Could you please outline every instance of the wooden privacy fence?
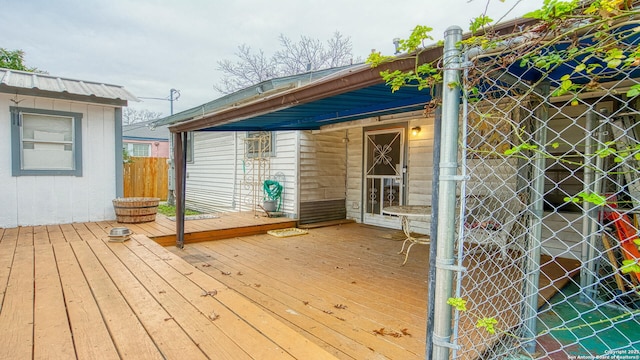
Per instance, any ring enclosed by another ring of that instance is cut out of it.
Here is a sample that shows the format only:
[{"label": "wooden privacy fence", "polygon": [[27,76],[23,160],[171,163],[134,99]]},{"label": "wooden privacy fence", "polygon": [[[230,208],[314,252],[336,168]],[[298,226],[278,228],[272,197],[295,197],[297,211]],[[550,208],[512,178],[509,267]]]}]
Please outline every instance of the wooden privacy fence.
[{"label": "wooden privacy fence", "polygon": [[124,164],[123,176],[124,178],[124,197],[156,197],[166,201],[168,194],[168,169],[169,167],[167,158],[139,157],[131,157],[129,162]]}]

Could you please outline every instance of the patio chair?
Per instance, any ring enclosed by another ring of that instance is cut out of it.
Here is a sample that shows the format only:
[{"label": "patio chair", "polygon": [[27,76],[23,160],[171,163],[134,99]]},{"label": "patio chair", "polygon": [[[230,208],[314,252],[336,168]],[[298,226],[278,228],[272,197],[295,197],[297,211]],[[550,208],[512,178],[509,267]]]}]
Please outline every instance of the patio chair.
[{"label": "patio chair", "polygon": [[498,247],[501,254],[500,259],[505,259],[508,255],[508,250],[514,239],[512,232],[517,221],[522,215],[524,208],[524,204],[519,197],[514,194],[510,196],[495,195],[470,195],[466,197],[465,221],[462,240],[464,244],[476,244],[476,247],[469,253],[474,253],[482,249],[482,246]]}]

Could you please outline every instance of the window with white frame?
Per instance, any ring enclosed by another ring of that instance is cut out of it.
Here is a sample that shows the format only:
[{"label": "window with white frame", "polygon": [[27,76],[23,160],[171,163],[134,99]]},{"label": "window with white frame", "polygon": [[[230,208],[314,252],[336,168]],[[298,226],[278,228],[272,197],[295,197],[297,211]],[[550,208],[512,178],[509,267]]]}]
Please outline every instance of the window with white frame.
[{"label": "window with white frame", "polygon": [[12,131],[12,168],[13,176],[38,175],[65,175],[82,176],[81,139],[81,126],[82,114],[68,112],[11,107]]},{"label": "window with white frame", "polygon": [[151,144],[143,143],[125,143],[124,146],[130,156],[137,157],[150,157],[151,155]]}]

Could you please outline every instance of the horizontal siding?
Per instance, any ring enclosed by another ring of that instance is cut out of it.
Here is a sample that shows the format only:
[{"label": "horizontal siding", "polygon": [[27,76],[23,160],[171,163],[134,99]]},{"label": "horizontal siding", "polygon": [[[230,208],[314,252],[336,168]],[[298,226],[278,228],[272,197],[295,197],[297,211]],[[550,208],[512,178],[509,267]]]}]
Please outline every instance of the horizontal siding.
[{"label": "horizontal siding", "polygon": [[347,219],[351,219],[362,222],[362,199],[363,147],[363,128],[353,128],[348,130],[348,139],[347,152],[348,156],[347,163],[347,187],[346,191],[347,197]]},{"label": "horizontal siding", "polygon": [[235,152],[234,147],[236,133],[228,132],[194,132],[194,163],[187,164],[186,203],[187,208],[205,212],[230,211],[235,209],[234,196],[236,189],[234,182],[234,176],[236,176]]},{"label": "horizontal siding", "polygon": [[345,180],[346,174],[346,151],[345,132],[341,131],[317,134],[313,134],[309,131],[301,132],[300,145],[300,203],[313,201],[345,198],[346,188]]},{"label": "horizontal siding", "polygon": [[342,219],[346,217],[345,207],[346,187],[346,174],[347,168],[345,131],[341,131],[313,134],[309,131],[302,131],[300,135],[300,147],[299,151],[300,171],[300,223],[306,223]]},{"label": "horizontal siding", "polygon": [[542,253],[548,255],[566,258],[572,258],[580,260],[581,247],[580,243],[583,238],[581,232],[582,226],[581,213],[556,213],[544,212],[542,231]]},{"label": "horizontal siding", "polygon": [[282,131],[275,133],[276,155],[275,157],[270,158],[270,172],[268,177],[271,179],[278,179],[283,187],[283,210],[288,216],[296,218],[298,216],[297,201],[298,173],[297,148],[298,146],[298,131]]},{"label": "horizontal siding", "polygon": [[[258,180],[258,172],[262,175],[263,179],[277,179],[283,183],[283,211],[295,217],[296,209],[295,197],[297,184],[296,155],[296,131],[291,131],[274,133],[276,148],[275,156],[269,158],[264,163],[251,158],[244,159],[246,132],[196,132],[194,136],[194,162],[187,165],[187,180],[186,207],[206,212],[249,210],[254,210],[253,204],[262,205],[263,194],[262,182],[252,184]],[[249,185],[253,185],[258,193],[249,189]]]}]

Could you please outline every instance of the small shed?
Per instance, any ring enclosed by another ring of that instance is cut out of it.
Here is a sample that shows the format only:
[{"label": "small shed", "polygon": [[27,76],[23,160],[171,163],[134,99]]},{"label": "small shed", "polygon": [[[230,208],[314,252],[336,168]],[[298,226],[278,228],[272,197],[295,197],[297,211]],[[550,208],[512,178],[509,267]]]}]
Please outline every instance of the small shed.
[{"label": "small shed", "polygon": [[111,201],[122,194],[122,108],[127,106],[128,101],[137,101],[136,97],[120,86],[58,77],[46,74],[18,71],[0,68],[0,152],[5,155],[0,157],[0,182],[3,186],[3,205],[0,209],[0,227],[10,227],[107,220],[116,219]]}]

